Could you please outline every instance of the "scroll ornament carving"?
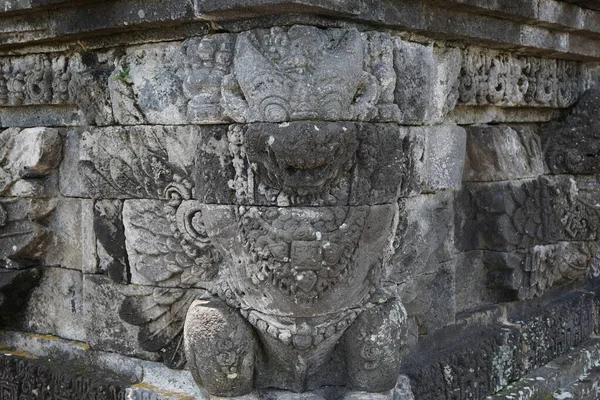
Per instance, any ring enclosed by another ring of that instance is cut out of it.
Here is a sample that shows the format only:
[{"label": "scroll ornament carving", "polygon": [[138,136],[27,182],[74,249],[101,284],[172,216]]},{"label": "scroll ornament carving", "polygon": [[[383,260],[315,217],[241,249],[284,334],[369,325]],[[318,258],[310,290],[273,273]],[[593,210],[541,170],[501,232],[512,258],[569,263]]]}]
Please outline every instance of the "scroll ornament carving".
[{"label": "scroll ornament carving", "polygon": [[57,73],[53,71],[52,62],[49,56],[43,55],[11,60],[8,59],[0,61],[2,68],[2,78],[0,78],[0,104],[4,105],[17,106],[29,104],[44,104],[59,103],[63,102],[68,95],[68,88],[64,81],[69,78],[69,74],[66,72]]},{"label": "scroll ornament carving", "polygon": [[[244,205],[223,201],[207,205],[197,200],[207,188],[191,185],[190,171],[176,169],[157,145],[151,156],[139,156],[127,165],[115,154],[107,154],[105,166],[82,162],[83,173],[90,176],[89,183],[102,181],[109,187],[142,186],[153,196],[162,189],[162,205],[150,200],[129,200],[124,207],[126,236],[130,262],[137,263],[137,271],[153,285],[144,293],[130,294],[119,311],[124,320],[140,327],[140,342],[145,349],[162,352],[169,365],[180,367],[186,362],[198,384],[217,396],[247,395],[252,389],[274,387],[302,393],[344,380],[351,391],[384,392],[393,390],[398,376],[406,328],[406,312],[398,299],[380,287],[387,250],[391,243],[397,206],[395,199],[383,204],[358,203],[349,207],[347,200],[326,206],[308,207],[286,204],[276,208],[248,202]],[[266,191],[319,196],[352,173],[359,149],[355,131],[342,122],[287,122],[300,119],[338,121],[374,118],[378,113],[377,104],[382,95],[377,81],[392,87],[384,69],[371,65],[379,72],[377,77],[365,71],[365,52],[363,38],[356,30],[320,30],[309,26],[242,33],[237,40],[232,72],[224,78],[222,107],[232,119],[242,122],[266,121],[270,123],[229,131],[226,149],[236,176],[229,184],[241,198],[251,189],[243,175],[247,158]],[[226,59],[229,49],[218,40],[198,45],[206,64],[219,52]],[[199,87],[196,83],[208,79],[201,67],[185,84],[188,95]],[[205,113],[215,109],[190,101],[187,112]],[[403,177],[394,177],[387,182],[397,192]],[[215,97],[214,87],[191,97]],[[310,141],[316,141],[322,153],[308,153]],[[371,51],[382,59],[388,57],[374,46]],[[147,187],[145,177],[152,178],[157,170],[161,173]],[[361,345],[362,356],[355,356],[354,347]],[[335,161],[326,156],[327,151],[335,153]],[[263,127],[271,136],[260,135]],[[131,176],[142,178],[130,183]],[[382,96],[389,99],[389,89]]]},{"label": "scroll ornament carving", "polygon": [[579,96],[583,77],[580,64],[573,61],[546,59],[528,56],[518,56],[472,48],[465,51],[458,85],[459,97],[458,105],[480,105],[553,107],[564,108],[573,104]]},{"label": "scroll ornament carving", "polygon": [[571,114],[563,121],[550,123],[547,127],[547,133],[544,137],[544,149],[546,161],[552,173],[559,174],[565,173],[578,174],[596,174],[600,172],[600,88],[596,87],[584,93]]},{"label": "scroll ornament carving", "polygon": [[[595,203],[590,200],[597,196],[597,185],[581,179],[577,181],[566,178],[556,180],[540,179],[504,189],[506,203],[501,207],[502,211],[494,207],[480,206],[480,210],[488,208],[479,217],[486,215],[481,226],[488,224],[489,229],[483,228],[490,240],[485,244],[492,249],[501,250],[494,245],[501,244],[508,246],[501,252],[493,251],[487,252],[484,261],[490,270],[490,284],[514,291],[519,299],[530,298],[543,295],[550,287],[599,276],[600,272],[600,245],[598,232],[600,228],[600,211]],[[485,195],[479,199],[486,199]]]}]

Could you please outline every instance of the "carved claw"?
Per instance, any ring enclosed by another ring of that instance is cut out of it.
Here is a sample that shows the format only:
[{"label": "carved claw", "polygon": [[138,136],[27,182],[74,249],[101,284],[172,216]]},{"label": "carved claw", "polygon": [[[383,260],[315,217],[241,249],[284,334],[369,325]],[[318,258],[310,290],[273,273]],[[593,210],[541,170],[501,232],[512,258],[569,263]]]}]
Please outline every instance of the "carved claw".
[{"label": "carved claw", "polygon": [[184,329],[184,343],[189,368],[197,384],[213,395],[224,396],[240,396],[248,394],[252,391],[254,376],[254,362],[256,350],[256,341],[251,328],[238,312],[219,300],[215,299],[209,301],[197,300],[191,305],[186,318]]},{"label": "carved claw", "polygon": [[345,349],[348,378],[348,386],[353,389],[374,393],[379,393],[387,391],[393,388],[399,375],[402,352],[407,329],[406,312],[398,299],[393,298],[384,300],[363,312],[344,334],[343,343]]}]

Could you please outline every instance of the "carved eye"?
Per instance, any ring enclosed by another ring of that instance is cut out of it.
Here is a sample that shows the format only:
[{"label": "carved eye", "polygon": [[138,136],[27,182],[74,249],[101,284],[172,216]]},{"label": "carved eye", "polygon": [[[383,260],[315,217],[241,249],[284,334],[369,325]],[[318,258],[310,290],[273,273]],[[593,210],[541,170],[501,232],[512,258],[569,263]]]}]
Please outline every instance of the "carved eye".
[{"label": "carved eye", "polygon": [[264,109],[264,113],[265,119],[269,122],[282,122],[288,120],[288,114],[286,109],[282,106],[278,104],[268,104]]}]

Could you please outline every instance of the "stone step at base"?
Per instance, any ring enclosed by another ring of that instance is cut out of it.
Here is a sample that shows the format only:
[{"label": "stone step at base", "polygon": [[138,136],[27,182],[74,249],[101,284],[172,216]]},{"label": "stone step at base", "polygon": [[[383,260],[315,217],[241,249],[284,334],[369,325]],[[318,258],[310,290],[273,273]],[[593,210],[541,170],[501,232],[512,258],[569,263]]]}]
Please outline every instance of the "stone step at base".
[{"label": "stone step at base", "polygon": [[600,400],[600,394],[599,390],[600,382],[600,338],[594,337],[578,347],[559,357],[542,367],[535,370],[518,381],[512,383],[504,389],[492,396],[488,396],[486,400],[557,400],[561,399],[584,400]]},{"label": "stone step at base", "polygon": [[594,367],[582,376],[574,383],[570,386],[559,390],[553,394],[552,400],[561,400],[565,399],[582,400],[600,400],[600,367]]}]

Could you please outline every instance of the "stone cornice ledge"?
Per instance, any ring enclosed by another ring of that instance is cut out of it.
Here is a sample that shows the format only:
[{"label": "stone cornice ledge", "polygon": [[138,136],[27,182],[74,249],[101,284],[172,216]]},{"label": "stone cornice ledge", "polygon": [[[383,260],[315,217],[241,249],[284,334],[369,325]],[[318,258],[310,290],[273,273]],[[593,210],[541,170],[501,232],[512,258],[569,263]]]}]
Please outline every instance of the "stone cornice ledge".
[{"label": "stone cornice ledge", "polygon": [[119,32],[171,26],[209,21],[215,27],[225,30],[237,30],[235,20],[277,15],[289,13],[331,17],[417,33],[437,39],[463,40],[492,47],[521,51],[545,56],[588,61],[600,61],[600,12],[555,0],[499,0],[492,2],[485,0],[218,0],[105,0],[0,0],[0,47],[13,47],[54,40],[103,35]]}]

